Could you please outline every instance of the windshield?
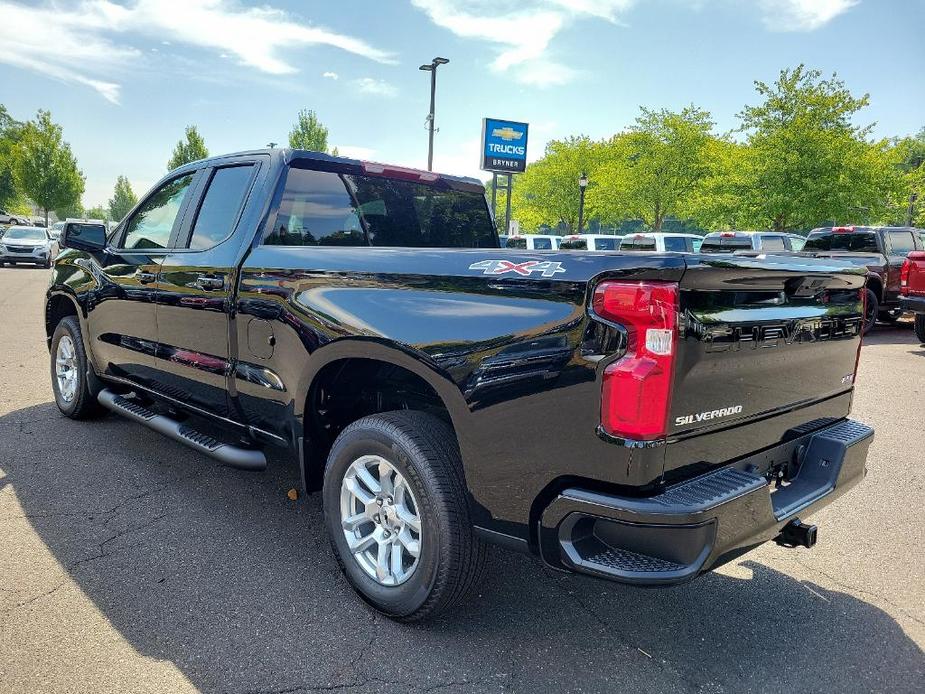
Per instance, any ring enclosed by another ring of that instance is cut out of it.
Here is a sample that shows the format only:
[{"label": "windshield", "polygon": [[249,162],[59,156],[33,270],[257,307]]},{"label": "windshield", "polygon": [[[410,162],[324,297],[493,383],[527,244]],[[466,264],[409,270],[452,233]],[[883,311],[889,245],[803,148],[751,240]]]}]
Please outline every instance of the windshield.
[{"label": "windshield", "polygon": [[10,227],[4,235],[4,240],[19,240],[42,241],[47,240],[45,229],[36,228]]},{"label": "windshield", "polygon": [[876,234],[870,232],[838,233],[828,232],[814,232],[809,235],[803,249],[805,251],[844,251],[878,253]]}]

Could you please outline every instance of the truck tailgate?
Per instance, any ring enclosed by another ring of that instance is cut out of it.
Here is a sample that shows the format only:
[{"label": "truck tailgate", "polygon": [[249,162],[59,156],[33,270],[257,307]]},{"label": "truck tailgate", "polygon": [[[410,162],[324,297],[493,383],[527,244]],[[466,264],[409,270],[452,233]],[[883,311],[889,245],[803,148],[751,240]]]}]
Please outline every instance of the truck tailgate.
[{"label": "truck tailgate", "polygon": [[[697,450],[710,450],[722,458],[702,461],[718,463],[780,441],[780,429],[757,424],[779,416],[781,422],[805,423],[821,411],[824,420],[847,415],[860,340],[863,311],[864,270],[836,261],[785,255],[758,257],[693,256],[681,281],[681,323],[668,428],[669,443],[712,433]],[[780,417],[798,410],[807,410],[794,417]],[[817,404],[828,401],[837,403],[820,409]]]}]

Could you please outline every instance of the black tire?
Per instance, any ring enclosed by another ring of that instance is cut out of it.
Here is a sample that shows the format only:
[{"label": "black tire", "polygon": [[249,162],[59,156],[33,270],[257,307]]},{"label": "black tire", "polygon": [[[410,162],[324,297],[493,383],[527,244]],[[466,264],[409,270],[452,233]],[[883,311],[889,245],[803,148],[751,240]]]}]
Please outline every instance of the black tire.
[{"label": "black tire", "polygon": [[880,310],[878,314],[878,320],[885,323],[892,325],[899,321],[902,316],[903,312],[901,309],[893,309],[889,310]]},{"label": "black tire", "polygon": [[[473,532],[461,459],[455,437],[449,426],[434,416],[418,411],[398,411],[364,417],[343,429],[330,451],[324,476],[323,495],[324,518],[336,559],[346,578],[362,599],[390,618],[404,622],[419,621],[449,609],[463,600],[483,574],[487,547]],[[382,585],[365,573],[349,549],[341,523],[340,499],[342,481],[352,463],[365,455],[380,455],[403,476],[414,494],[421,523],[420,550],[417,566],[405,582],[395,586]]]},{"label": "black tire", "polygon": [[[97,399],[99,388],[98,384],[89,382],[88,370],[89,366],[84,349],[79,322],[75,316],[65,316],[57,325],[52,338],[50,366],[52,386],[58,408],[65,416],[76,420],[87,419],[99,415],[103,410]],[[64,336],[69,337],[74,347],[77,383],[74,396],[68,401],[61,393],[56,374],[56,359],[59,343]]]},{"label": "black tire", "polygon": [[917,313],[914,318],[914,330],[917,338],[921,343],[925,344],[925,314]]},{"label": "black tire", "polygon": [[866,298],[865,321],[863,331],[865,335],[871,331],[876,323],[879,313],[879,302],[876,295],[869,287],[866,291]]}]

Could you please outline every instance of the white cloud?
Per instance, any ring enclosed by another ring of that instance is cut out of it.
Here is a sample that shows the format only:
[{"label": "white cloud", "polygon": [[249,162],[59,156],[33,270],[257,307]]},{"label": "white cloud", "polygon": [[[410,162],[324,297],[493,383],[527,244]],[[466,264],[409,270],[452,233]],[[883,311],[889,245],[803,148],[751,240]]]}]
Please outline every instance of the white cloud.
[{"label": "white cloud", "polygon": [[777,31],[811,31],[819,28],[847,10],[858,4],[860,0],[761,0],[761,7],[763,14],[763,21],[768,28]]},{"label": "white cloud", "polygon": [[322,73],[322,77],[331,79],[335,81],[339,79],[339,77],[338,73],[330,71],[325,71],[327,72]]},{"label": "white cloud", "polygon": [[375,150],[372,148],[362,146],[346,145],[335,145],[339,155],[344,157],[362,160],[370,160],[375,154]]},{"label": "white cloud", "polygon": [[397,95],[397,88],[393,85],[383,80],[366,77],[352,80],[352,84],[360,93],[371,95],[387,97],[393,97]]},{"label": "white cloud", "polygon": [[[283,49],[322,45],[331,46],[380,63],[395,63],[393,54],[376,48],[360,39],[298,21],[282,11],[268,6],[245,8],[233,0],[137,0],[124,6],[109,0],[82,0],[65,5],[49,2],[34,7],[0,0],[0,22],[4,37],[0,45],[0,62],[32,70],[60,80],[89,86],[111,101],[118,103],[119,85],[112,80],[112,75],[126,72],[137,60],[141,52],[127,43],[129,37],[147,37],[161,40],[162,45],[182,44],[215,51],[219,55],[236,58],[238,63],[274,75],[295,73],[298,69],[280,55]],[[271,40],[255,40],[255,37],[271,37]]]},{"label": "white cloud", "polygon": [[536,0],[530,3],[517,0],[412,0],[413,5],[427,14],[435,24],[463,38],[482,40],[494,44],[497,55],[489,65],[494,72],[510,71],[516,81],[535,86],[549,86],[563,84],[573,79],[577,71],[548,57],[546,53],[553,38],[571,21],[582,18],[593,18],[616,22],[620,13],[632,6],[636,0]]}]

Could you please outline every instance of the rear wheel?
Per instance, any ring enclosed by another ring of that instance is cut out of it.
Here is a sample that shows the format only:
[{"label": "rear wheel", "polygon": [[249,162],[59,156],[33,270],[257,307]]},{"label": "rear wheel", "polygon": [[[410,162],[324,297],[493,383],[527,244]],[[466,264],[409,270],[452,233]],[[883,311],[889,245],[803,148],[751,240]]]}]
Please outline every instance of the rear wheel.
[{"label": "rear wheel", "polygon": [[366,602],[389,617],[402,621],[419,621],[458,604],[478,580],[485,564],[485,544],[473,534],[461,461],[455,437],[449,427],[439,419],[423,412],[401,411],[368,416],[350,425],[340,434],[330,452],[324,478],[323,495],[324,517],[336,558],[349,583]]},{"label": "rear wheel", "polygon": [[98,390],[89,382],[88,370],[89,366],[84,349],[78,319],[74,316],[67,316],[58,323],[53,335],[51,349],[51,377],[56,403],[60,411],[66,416],[73,419],[85,419],[101,413],[102,409],[97,400]]},{"label": "rear wheel", "polygon": [[874,326],[876,324],[879,313],[879,302],[875,293],[868,288],[866,291],[866,298],[865,321],[863,331],[866,335]]},{"label": "rear wheel", "polygon": [[903,313],[902,309],[893,309],[891,310],[881,310],[878,314],[878,320],[885,323],[894,324],[900,319]]},{"label": "rear wheel", "polygon": [[925,314],[915,314],[914,323],[914,328],[916,336],[921,343],[925,344]]}]

